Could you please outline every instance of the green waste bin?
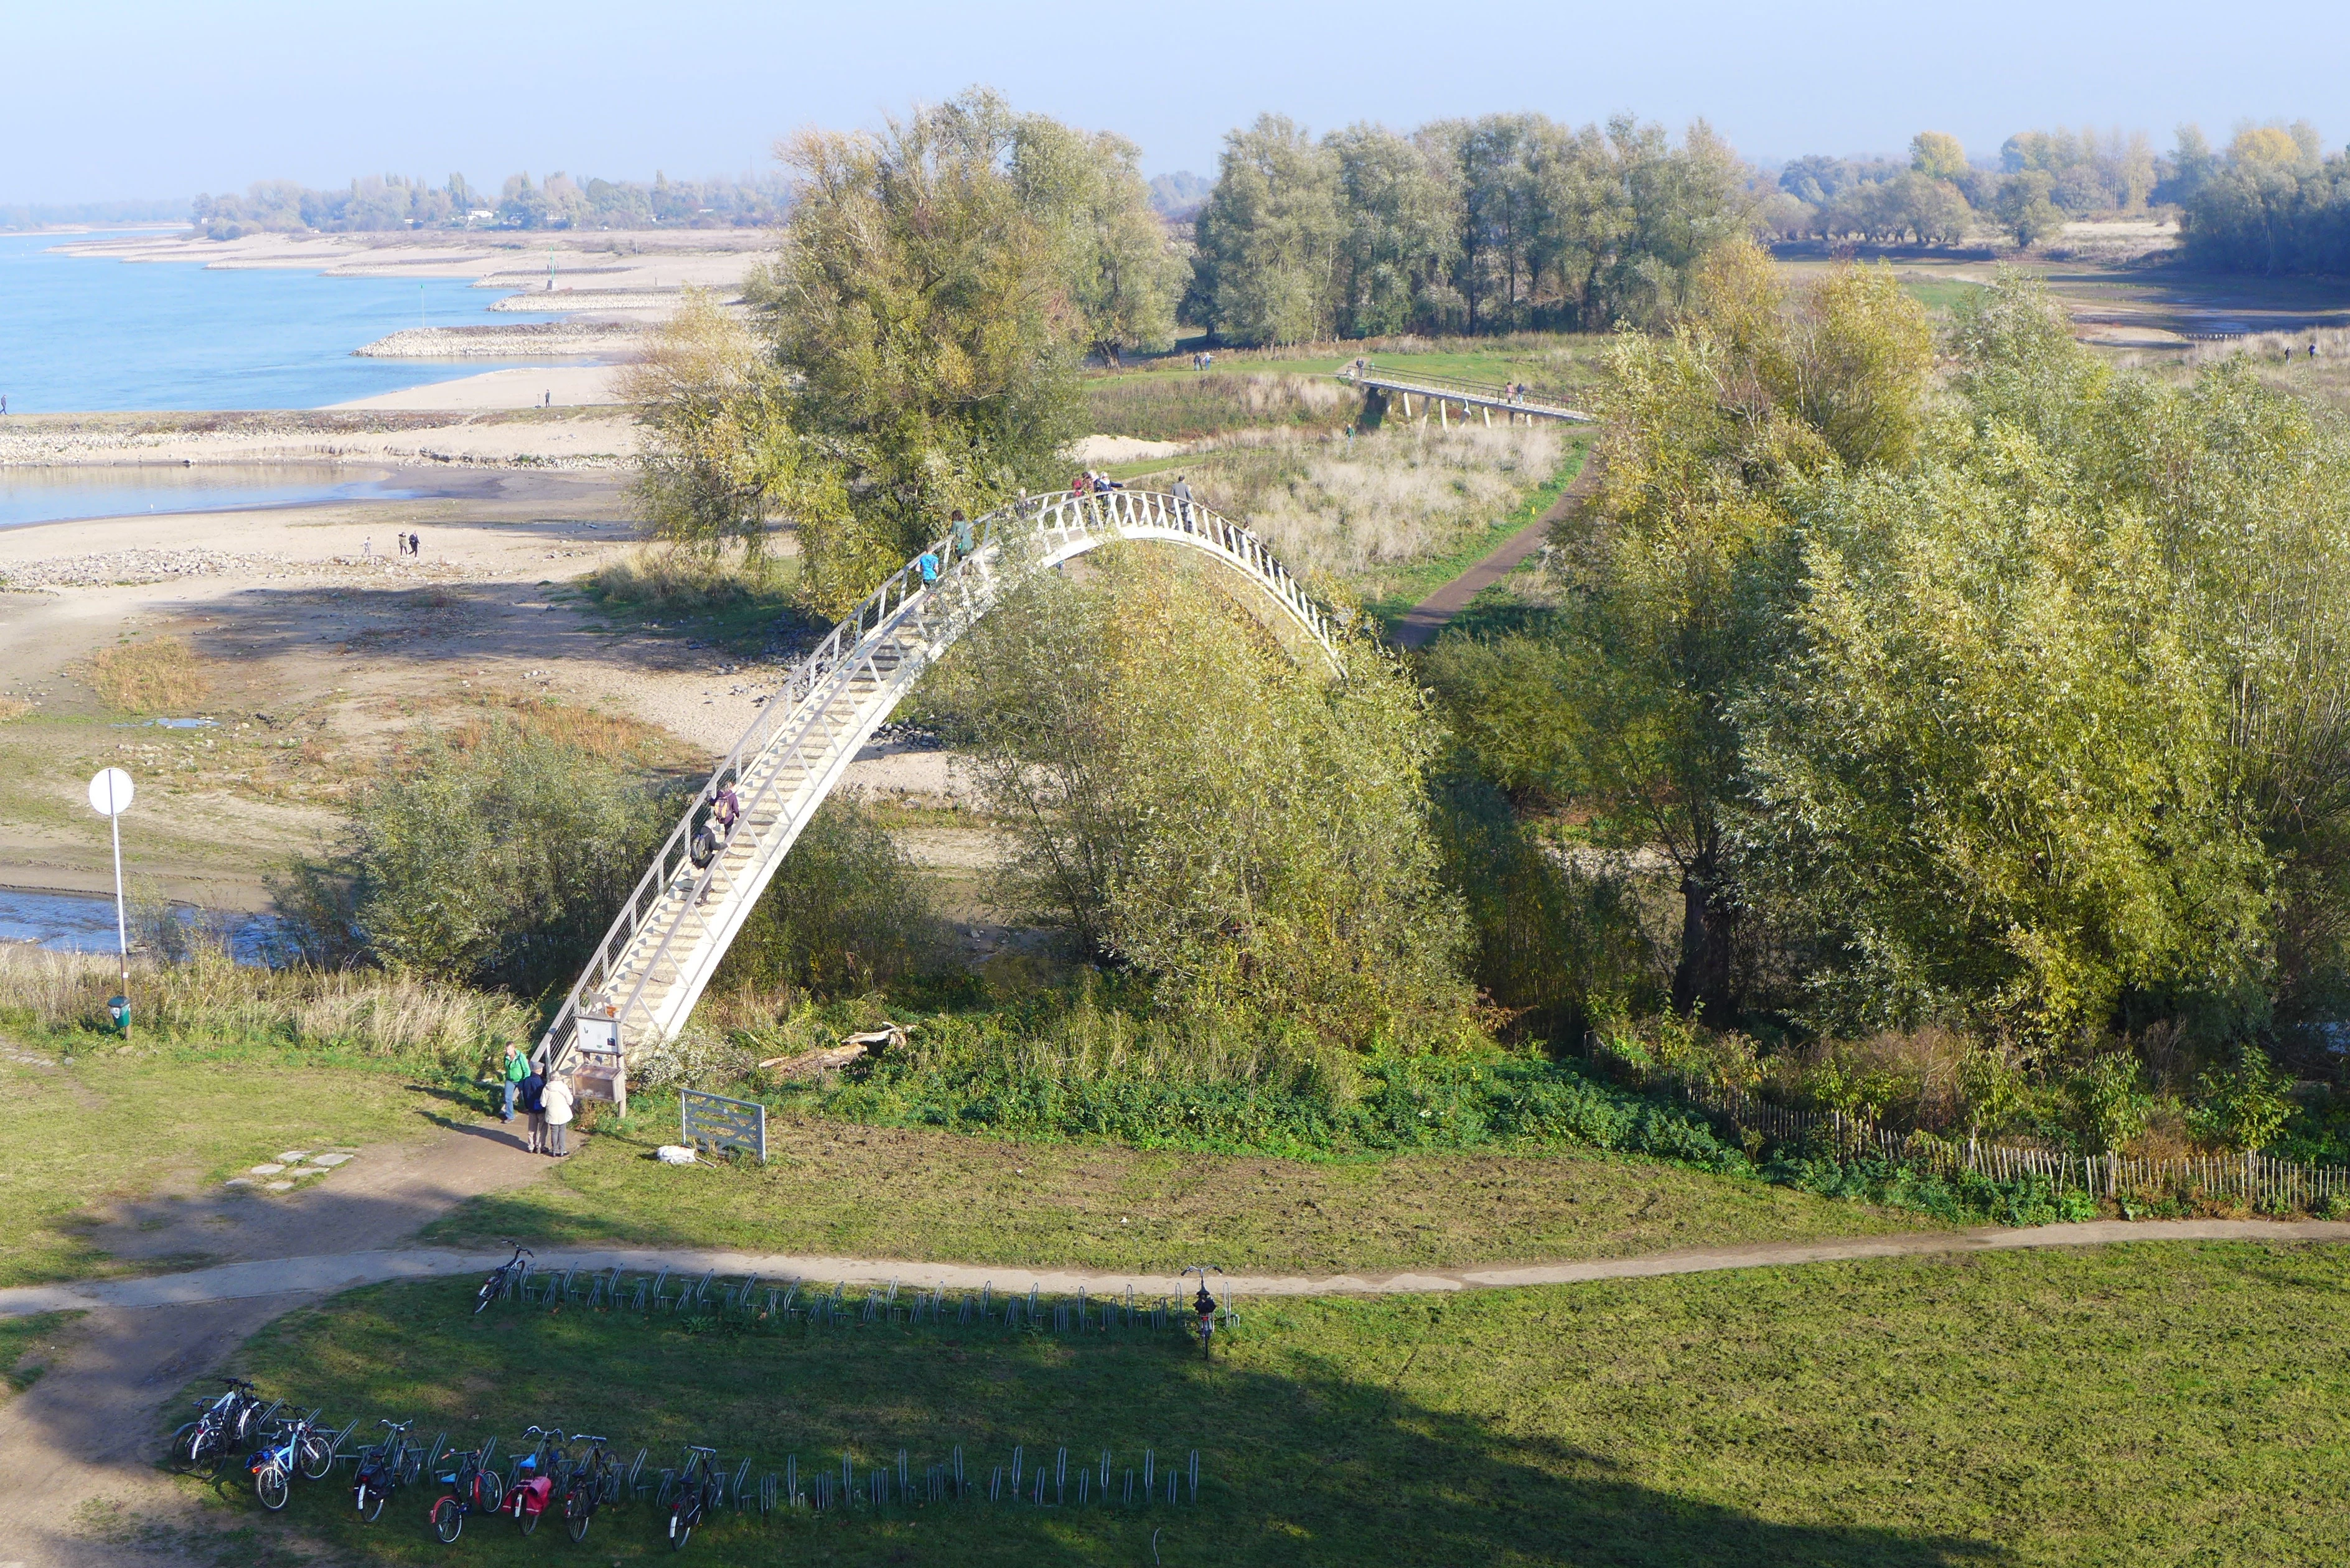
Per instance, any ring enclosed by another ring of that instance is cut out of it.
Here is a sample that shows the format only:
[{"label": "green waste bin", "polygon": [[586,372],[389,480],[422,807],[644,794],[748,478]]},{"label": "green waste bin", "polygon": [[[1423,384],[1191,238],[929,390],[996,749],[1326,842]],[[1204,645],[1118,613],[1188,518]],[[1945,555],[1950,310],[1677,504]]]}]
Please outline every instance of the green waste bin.
[{"label": "green waste bin", "polygon": [[118,1033],[127,1034],[130,1026],[131,1017],[130,1005],[126,996],[115,995],[107,1000],[108,1012],[112,1025]]}]

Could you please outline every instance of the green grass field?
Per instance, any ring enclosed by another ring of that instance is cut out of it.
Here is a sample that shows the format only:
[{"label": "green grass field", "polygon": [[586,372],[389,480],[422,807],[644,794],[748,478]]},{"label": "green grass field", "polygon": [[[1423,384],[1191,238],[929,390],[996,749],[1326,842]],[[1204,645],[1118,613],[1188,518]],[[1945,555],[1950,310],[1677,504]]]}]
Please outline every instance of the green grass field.
[{"label": "green grass field", "polygon": [[1520,507],[1494,521],[1463,549],[1440,560],[1422,562],[1395,575],[1394,583],[1384,595],[1365,604],[1366,611],[1389,628],[1423,598],[1489,556],[1530,523],[1539,518],[1581,473],[1590,450],[1591,436],[1584,433],[1572,438],[1565,464],[1557,474],[1533,492]]},{"label": "green grass field", "polygon": [[1232,1268],[1308,1272],[1430,1266],[1496,1260],[1609,1256],[1747,1240],[1822,1237],[1933,1228],[1928,1219],[1614,1154],[1455,1155],[1307,1162],[1076,1144],[1001,1141],[926,1129],[854,1126],[787,1113],[770,1113],[770,1164],[739,1161],[677,1169],[651,1159],[652,1147],[677,1136],[677,1124],[649,1108],[620,1129],[608,1124],[544,1182],[475,1200],[424,1232],[435,1244],[491,1246],[510,1236],[547,1249],[625,1244],[1162,1272],[1201,1256]]},{"label": "green grass field", "polygon": [[[719,1521],[689,1551],[709,1564],[824,1563],[1773,1565],[2264,1564],[2334,1561],[2350,1476],[2350,1255],[2338,1249],[2215,1243],[1885,1261],[1436,1297],[1244,1303],[1244,1322],[1206,1366],[1174,1330],[1075,1336],[887,1324],[724,1334],[696,1322],[507,1307],[471,1318],[466,1282],[380,1287],[286,1319],[246,1349],[246,1368],[267,1387],[367,1422],[392,1414],[472,1441],[536,1422],[606,1432],[669,1463],[679,1444],[702,1440],[765,1469],[893,1460],[902,1447],[917,1473],[959,1444],[982,1480],[1019,1443],[1029,1464],[1066,1446],[1073,1464],[1111,1449],[1116,1480],[1147,1444],[1162,1457],[1201,1450],[1204,1482],[1196,1510],[983,1504]],[[374,1528],[356,1524],[337,1485],[299,1486],[289,1515],[254,1531],[385,1563],[446,1560],[407,1496]],[[600,1563],[667,1553],[648,1507],[599,1517],[586,1549]],[[486,1519],[470,1523],[458,1550],[481,1563],[535,1561],[572,1548]]]},{"label": "green grass field", "polygon": [[199,1191],[286,1147],[374,1143],[429,1135],[446,1103],[396,1072],[340,1067],[261,1052],[134,1052],[118,1056],[109,1046],[46,1066],[0,1058],[0,1286],[77,1278],[114,1272],[114,1264],[92,1248],[80,1221],[95,1205],[165,1190]]}]

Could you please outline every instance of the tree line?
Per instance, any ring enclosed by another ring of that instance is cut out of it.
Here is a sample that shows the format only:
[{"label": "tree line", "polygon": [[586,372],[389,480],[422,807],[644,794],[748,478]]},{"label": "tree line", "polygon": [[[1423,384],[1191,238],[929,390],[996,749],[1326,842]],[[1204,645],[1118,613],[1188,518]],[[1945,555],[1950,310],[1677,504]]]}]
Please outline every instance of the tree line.
[{"label": "tree line", "polygon": [[440,186],[397,174],[357,176],[347,188],[317,191],[288,181],[257,181],[241,194],[199,195],[192,203],[192,221],[212,239],[224,240],[262,232],[368,232],[487,227],[535,230],[763,226],[779,221],[785,209],[785,190],[776,180],[674,182],[659,173],[651,183],[574,177],[559,171],[535,184],[526,171],[509,176],[496,195],[473,186],[457,172]]}]

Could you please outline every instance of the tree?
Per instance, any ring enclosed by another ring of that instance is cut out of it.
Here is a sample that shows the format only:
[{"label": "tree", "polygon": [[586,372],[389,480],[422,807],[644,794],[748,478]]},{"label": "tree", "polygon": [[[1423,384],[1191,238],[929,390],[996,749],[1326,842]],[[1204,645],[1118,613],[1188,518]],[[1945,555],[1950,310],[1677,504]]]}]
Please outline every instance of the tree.
[{"label": "tree", "polygon": [[1150,190],[1139,172],[1139,151],[1133,143],[1108,132],[1083,133],[1041,115],[1018,117],[1013,135],[1012,174],[1022,207],[1065,245],[1061,264],[1087,343],[1111,361],[1123,350],[1163,345],[1171,340],[1183,263],[1169,249],[1167,232],[1152,205]]},{"label": "tree", "polygon": [[1454,193],[1427,151],[1414,141],[1379,126],[1358,124],[1325,139],[1336,161],[1338,187],[1349,224],[1340,253],[1339,332],[1353,337],[1442,328],[1450,302],[1457,296],[1449,279],[1459,250]]},{"label": "tree", "polygon": [[1912,170],[1930,180],[1954,182],[1965,176],[1969,166],[1962,144],[1954,137],[1943,132],[1922,131],[1913,138],[1910,147]]},{"label": "tree", "polygon": [[1348,227],[1339,204],[1337,160],[1286,117],[1267,114],[1248,130],[1228,133],[1215,186],[1195,221],[1194,308],[1218,336],[1243,344],[1288,343],[1327,337],[1334,330],[1339,302],[1339,254]]},{"label": "tree", "polygon": [[2065,220],[2064,212],[2050,199],[2054,181],[2045,171],[2030,170],[2010,174],[2000,185],[1994,211],[2002,224],[2013,234],[2019,246],[2028,248],[2061,230]]},{"label": "tree", "polygon": [[790,389],[785,410],[806,494],[827,502],[799,515],[804,588],[816,608],[839,614],[937,535],[952,509],[974,514],[1027,490],[1056,486],[1061,450],[1076,430],[1076,343],[1098,327],[1076,304],[1069,240],[1050,225],[1064,192],[1039,181],[1024,192],[1014,169],[1022,139],[1039,140],[993,94],[976,90],[866,135],[806,132],[778,150],[795,177],[794,206],[778,260],[748,291]]},{"label": "tree", "polygon": [[703,290],[689,289],[673,317],[655,330],[644,353],[622,375],[621,390],[646,432],[636,484],[638,504],[657,537],[692,548],[714,549],[734,542],[751,557],[763,551],[770,516],[780,509],[801,519],[841,516],[847,509],[835,472],[804,462],[806,452],[793,432],[787,389],[758,336]]},{"label": "tree", "polygon": [[1424,696],[1374,644],[1349,644],[1344,679],[1294,662],[1253,617],[1186,565],[1139,553],[1094,556],[1101,571],[1082,584],[1048,574],[1021,590],[1024,601],[976,627],[943,673],[971,714],[985,785],[1018,846],[1006,890],[1061,922],[1091,950],[1149,977],[1162,1005],[1182,1012],[1258,1020],[1346,1046],[1429,1048],[1465,1037],[1470,997],[1461,973],[1469,933],[1458,898],[1443,888],[1430,821],[1429,776],[1443,741]]}]

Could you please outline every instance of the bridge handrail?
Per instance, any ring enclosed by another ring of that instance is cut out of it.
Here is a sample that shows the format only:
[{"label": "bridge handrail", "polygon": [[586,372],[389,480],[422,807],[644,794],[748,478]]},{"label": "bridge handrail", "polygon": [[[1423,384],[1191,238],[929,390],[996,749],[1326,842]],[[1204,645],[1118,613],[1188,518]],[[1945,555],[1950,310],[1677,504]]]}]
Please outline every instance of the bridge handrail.
[{"label": "bridge handrail", "polygon": [[[782,727],[820,688],[868,660],[881,637],[931,591],[921,583],[920,555],[888,577],[797,663],[694,795],[615,916],[597,949],[552,1018],[532,1054],[541,1072],[559,1070],[576,1041],[582,998],[600,993],[637,933],[691,862],[693,819],[730,777],[740,780],[746,762],[762,754]],[[959,550],[954,530],[931,546],[940,587],[954,583],[967,606],[973,564],[993,545],[1008,523],[1034,521],[1024,537],[1068,527],[1072,513],[1080,530],[1159,525],[1204,537],[1275,595],[1336,663],[1337,631],[1328,614],[1251,532],[1200,504],[1159,493],[1119,490],[1091,497],[1055,493],[1024,496],[971,522],[972,549]],[[636,1006],[684,921],[672,921],[625,1001],[605,998],[621,1018]],[[787,758],[770,771],[749,800],[740,802],[739,826],[763,805],[786,771]],[[693,880],[689,897],[702,898],[723,860],[723,846]],[[805,727],[792,754],[806,742]]]}]

